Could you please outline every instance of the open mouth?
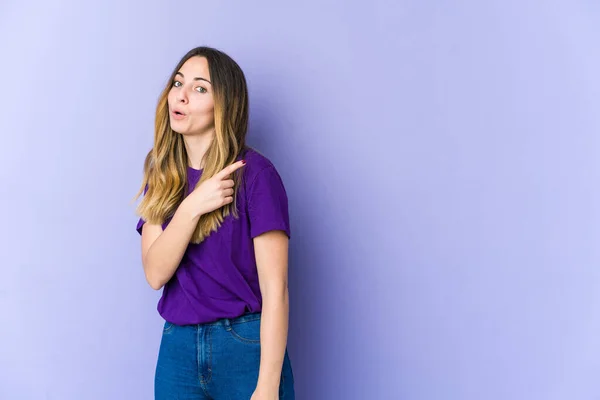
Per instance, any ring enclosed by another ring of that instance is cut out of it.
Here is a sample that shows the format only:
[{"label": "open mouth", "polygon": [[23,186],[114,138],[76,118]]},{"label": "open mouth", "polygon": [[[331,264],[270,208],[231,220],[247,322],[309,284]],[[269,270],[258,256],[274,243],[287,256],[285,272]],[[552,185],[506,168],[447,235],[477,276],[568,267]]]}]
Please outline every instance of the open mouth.
[{"label": "open mouth", "polygon": [[178,110],[172,110],[172,112],[171,112],[174,118],[178,118],[177,119],[185,117],[185,114],[182,112]]}]

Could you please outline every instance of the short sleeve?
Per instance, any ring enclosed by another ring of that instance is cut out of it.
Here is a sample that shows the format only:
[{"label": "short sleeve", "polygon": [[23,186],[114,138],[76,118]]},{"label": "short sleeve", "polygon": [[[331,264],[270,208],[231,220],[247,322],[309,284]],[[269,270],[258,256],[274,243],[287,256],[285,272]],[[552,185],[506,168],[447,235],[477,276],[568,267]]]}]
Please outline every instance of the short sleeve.
[{"label": "short sleeve", "polygon": [[146,221],[141,218],[138,221],[136,228],[137,231],[141,236],[142,232],[143,226]]},{"label": "short sleeve", "polygon": [[273,166],[269,166],[260,171],[255,177],[249,186],[247,199],[248,215],[250,223],[250,233],[252,238],[269,231],[274,230],[283,230],[289,238],[291,235],[288,208],[288,198],[281,177]]},{"label": "short sleeve", "polygon": [[[146,221],[142,218],[140,218],[137,223],[136,228],[137,232],[141,235],[143,226]],[[143,190],[143,195],[145,195],[148,189],[148,185],[146,185],[144,191]]]}]

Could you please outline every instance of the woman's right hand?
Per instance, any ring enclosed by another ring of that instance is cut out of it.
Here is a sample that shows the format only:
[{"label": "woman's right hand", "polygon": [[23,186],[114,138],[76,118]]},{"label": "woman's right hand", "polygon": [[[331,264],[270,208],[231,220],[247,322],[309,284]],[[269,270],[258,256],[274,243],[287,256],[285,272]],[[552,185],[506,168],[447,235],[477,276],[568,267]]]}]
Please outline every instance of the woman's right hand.
[{"label": "woman's right hand", "polygon": [[234,180],[230,179],[230,175],[240,168],[245,165],[245,161],[241,160],[226,167],[212,177],[203,182],[190,193],[184,201],[188,204],[194,215],[199,216],[213,211],[232,202],[234,191]]}]

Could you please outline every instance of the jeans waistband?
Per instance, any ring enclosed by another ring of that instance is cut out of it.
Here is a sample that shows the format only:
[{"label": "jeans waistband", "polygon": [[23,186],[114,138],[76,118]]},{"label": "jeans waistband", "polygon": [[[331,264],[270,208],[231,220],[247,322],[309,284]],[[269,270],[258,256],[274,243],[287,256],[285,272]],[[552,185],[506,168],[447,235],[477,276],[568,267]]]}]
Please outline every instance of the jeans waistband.
[{"label": "jeans waistband", "polygon": [[200,325],[204,326],[208,326],[221,325],[227,328],[233,324],[247,322],[257,320],[261,318],[261,313],[260,312],[256,313],[252,313],[244,314],[238,317],[232,318],[225,318],[212,322],[205,323]]}]

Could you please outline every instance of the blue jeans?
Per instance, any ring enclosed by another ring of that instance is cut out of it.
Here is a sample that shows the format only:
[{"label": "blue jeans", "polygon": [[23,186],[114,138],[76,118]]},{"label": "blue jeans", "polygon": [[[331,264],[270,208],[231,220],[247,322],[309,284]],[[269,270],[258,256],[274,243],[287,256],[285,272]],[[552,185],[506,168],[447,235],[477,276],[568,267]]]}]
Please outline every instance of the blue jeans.
[{"label": "blue jeans", "polygon": [[[260,313],[246,315],[233,319],[225,319],[205,324],[180,326],[165,322],[158,357],[155,378],[155,400],[249,400],[257,385],[260,363],[261,346],[260,341]],[[295,400],[294,381],[290,360],[286,349],[279,388],[279,399]]]}]

